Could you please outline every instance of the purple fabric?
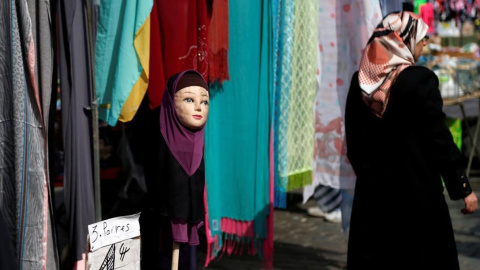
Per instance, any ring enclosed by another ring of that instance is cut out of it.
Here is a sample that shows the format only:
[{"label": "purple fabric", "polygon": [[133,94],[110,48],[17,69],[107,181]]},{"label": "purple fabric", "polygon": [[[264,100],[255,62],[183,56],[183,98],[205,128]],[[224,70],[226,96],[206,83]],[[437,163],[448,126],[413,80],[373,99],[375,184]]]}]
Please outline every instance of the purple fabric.
[{"label": "purple fabric", "polygon": [[201,129],[193,131],[186,128],[180,122],[177,115],[174,103],[174,94],[178,91],[177,86],[179,80],[185,73],[190,72],[197,74],[203,79],[197,71],[193,70],[187,70],[174,75],[170,78],[165,89],[160,110],[160,128],[163,136],[169,149],[175,158],[189,176],[193,175],[195,171],[199,168],[203,156],[204,138],[204,125]]},{"label": "purple fabric", "polygon": [[175,219],[171,221],[172,231],[172,237],[175,242],[183,243],[187,243],[192,246],[199,245],[198,229],[199,229],[204,225],[203,221],[196,224],[190,225],[185,220],[181,219]]}]

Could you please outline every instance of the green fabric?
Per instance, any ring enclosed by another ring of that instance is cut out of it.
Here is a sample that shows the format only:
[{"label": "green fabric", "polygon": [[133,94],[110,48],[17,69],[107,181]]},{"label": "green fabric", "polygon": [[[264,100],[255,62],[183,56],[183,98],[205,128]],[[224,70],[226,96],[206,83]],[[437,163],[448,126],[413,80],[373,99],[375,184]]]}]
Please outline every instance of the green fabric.
[{"label": "green fabric", "polygon": [[[452,135],[454,141],[457,146],[461,151],[462,148],[462,119],[455,118],[451,118],[447,117],[445,121]],[[443,177],[442,179],[442,184],[443,182]]]},{"label": "green fabric", "polygon": [[129,95],[132,88],[140,76],[143,69],[138,59],[134,45],[134,39],[138,30],[143,24],[150,14],[153,4],[153,0],[144,0],[140,1],[130,0],[100,0],[95,53],[95,73],[96,93],[99,100],[99,118],[106,121],[110,126],[115,126],[117,122],[122,108]]},{"label": "green fabric", "polygon": [[267,237],[266,218],[269,212],[269,142],[272,81],[271,66],[271,22],[268,1],[245,0],[243,1],[229,1],[229,9],[233,11],[229,15],[229,43],[228,60],[230,80],[223,83],[223,88],[217,85],[211,86],[209,116],[205,131],[205,160],[207,195],[208,219],[212,237],[220,237],[217,252],[222,244],[222,237],[220,220],[224,217],[240,221],[252,221],[254,228],[254,240],[260,242]]},{"label": "green fabric", "polygon": [[299,188],[311,183],[312,179],[312,169],[314,145],[314,106],[316,90],[317,53],[318,39],[318,12],[319,8],[318,1],[295,1],[293,36],[291,87],[290,92],[288,119],[288,143],[287,148],[288,154],[288,190]]},{"label": "green fabric", "polygon": [[462,121],[461,119],[453,118],[446,118],[446,123],[449,128],[450,132],[451,132],[455,143],[460,150],[462,149]]},{"label": "green fabric", "polygon": [[415,0],[414,3],[415,3],[414,6],[414,13],[419,14],[421,5],[426,4],[427,2],[427,0]]}]

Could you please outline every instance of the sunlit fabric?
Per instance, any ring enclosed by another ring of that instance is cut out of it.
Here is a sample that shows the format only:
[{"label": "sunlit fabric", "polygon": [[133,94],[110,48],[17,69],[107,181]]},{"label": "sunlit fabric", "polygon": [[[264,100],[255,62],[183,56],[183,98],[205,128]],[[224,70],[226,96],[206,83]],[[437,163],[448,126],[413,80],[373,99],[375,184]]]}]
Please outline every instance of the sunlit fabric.
[{"label": "sunlit fabric", "polygon": [[207,222],[206,222],[208,249],[206,264],[223,252],[231,254],[243,247],[247,247],[249,252],[270,258],[274,258],[264,253],[263,245],[267,237],[267,218],[270,206],[269,189],[269,142],[272,81],[271,68],[271,15],[268,1],[248,0],[250,1],[229,1],[229,9],[235,11],[230,14],[229,70],[230,80],[223,83],[222,87],[210,87],[210,106],[209,117],[205,131],[205,158],[207,202]]},{"label": "sunlit fabric", "polygon": [[136,1],[132,0],[101,0],[99,6],[97,32],[95,50],[95,84],[99,107],[99,118],[107,122],[110,126],[115,126],[118,120],[125,121],[131,120],[138,109],[146,91],[148,81],[150,24],[149,17],[153,4],[153,0]]}]

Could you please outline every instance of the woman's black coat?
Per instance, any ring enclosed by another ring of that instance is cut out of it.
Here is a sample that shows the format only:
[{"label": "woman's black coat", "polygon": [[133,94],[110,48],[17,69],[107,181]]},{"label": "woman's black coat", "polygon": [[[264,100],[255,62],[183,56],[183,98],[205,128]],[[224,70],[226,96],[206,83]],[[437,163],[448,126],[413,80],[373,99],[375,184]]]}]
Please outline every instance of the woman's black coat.
[{"label": "woman's black coat", "polygon": [[349,236],[347,269],[458,269],[457,253],[451,221],[443,192],[442,176],[451,199],[465,198],[469,188],[468,181],[464,174],[465,158],[454,143],[452,136],[445,123],[445,115],[442,110],[443,102],[438,87],[438,78],[432,71],[424,67],[410,67],[401,72],[392,88],[386,111],[382,118],[376,117],[361,99],[361,90],[358,83],[358,73],[354,73],[347,99],[345,120],[347,144],[347,154],[357,176]]}]

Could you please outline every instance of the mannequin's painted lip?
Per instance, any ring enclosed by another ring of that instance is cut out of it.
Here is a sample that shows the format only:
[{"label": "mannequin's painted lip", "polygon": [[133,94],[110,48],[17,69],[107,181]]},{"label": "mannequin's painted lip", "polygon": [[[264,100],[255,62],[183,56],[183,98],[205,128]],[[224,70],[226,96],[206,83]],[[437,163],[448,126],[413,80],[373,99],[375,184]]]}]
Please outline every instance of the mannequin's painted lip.
[{"label": "mannequin's painted lip", "polygon": [[202,116],[200,115],[193,115],[193,118],[198,119],[202,119]]}]

